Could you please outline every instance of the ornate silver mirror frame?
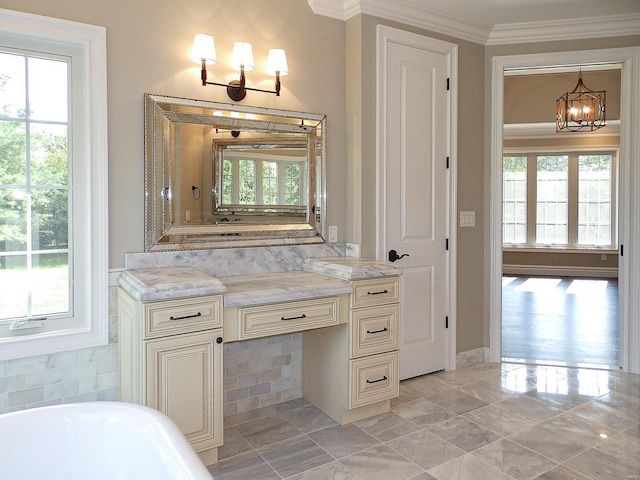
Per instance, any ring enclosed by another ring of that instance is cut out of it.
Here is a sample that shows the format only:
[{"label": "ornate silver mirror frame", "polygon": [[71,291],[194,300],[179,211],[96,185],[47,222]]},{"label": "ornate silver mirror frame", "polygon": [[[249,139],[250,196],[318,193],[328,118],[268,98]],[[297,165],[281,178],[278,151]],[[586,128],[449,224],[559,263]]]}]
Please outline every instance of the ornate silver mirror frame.
[{"label": "ornate silver mirror frame", "polygon": [[314,243],[324,243],[326,236],[326,116],[322,115],[145,94],[145,251],[185,250],[251,246]]}]

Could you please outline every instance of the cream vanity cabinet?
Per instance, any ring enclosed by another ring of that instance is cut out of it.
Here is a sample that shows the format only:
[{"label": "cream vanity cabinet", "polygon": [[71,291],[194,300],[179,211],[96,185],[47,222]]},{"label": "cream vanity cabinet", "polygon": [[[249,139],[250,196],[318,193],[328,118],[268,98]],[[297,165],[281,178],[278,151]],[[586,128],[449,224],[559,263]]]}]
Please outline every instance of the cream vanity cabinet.
[{"label": "cream vanity cabinet", "polygon": [[121,288],[118,291],[120,362],[120,400],[145,405],[161,411],[174,421],[206,464],[216,463],[217,459],[217,448],[223,441],[222,368],[222,315],[223,295],[214,295],[157,301],[137,301]]},{"label": "cream vanity cabinet", "polygon": [[398,341],[400,308],[399,299],[399,277],[384,277],[364,280],[353,280],[350,298],[347,324],[342,328],[319,329],[303,333],[302,385],[304,398],[315,405],[342,425],[390,410],[390,400],[399,394]]}]

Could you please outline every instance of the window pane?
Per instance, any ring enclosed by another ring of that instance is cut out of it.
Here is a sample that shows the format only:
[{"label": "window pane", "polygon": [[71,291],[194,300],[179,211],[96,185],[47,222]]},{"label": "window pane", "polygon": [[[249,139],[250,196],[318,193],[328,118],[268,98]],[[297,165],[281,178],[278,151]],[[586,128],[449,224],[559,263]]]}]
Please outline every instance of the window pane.
[{"label": "window pane", "polygon": [[578,243],[582,245],[610,245],[612,240],[611,223],[611,204],[612,155],[579,155],[578,160],[578,204]]},{"label": "window pane", "polygon": [[68,191],[65,189],[35,189],[32,194],[32,250],[55,249],[64,249],[68,248],[69,241],[68,222]]},{"label": "window pane", "polygon": [[568,241],[568,156],[537,156],[537,163],[536,192],[537,196],[536,211],[536,243],[550,245],[566,245]]},{"label": "window pane", "polygon": [[62,122],[66,122],[68,118],[68,101],[67,62],[56,60],[29,57],[28,61],[29,83],[29,105],[32,119]]},{"label": "window pane", "polygon": [[33,267],[31,273],[32,310],[31,314],[35,316],[65,313],[69,311],[69,267],[68,256],[65,252],[61,254],[54,254],[34,255],[33,260]]},{"label": "window pane", "polygon": [[26,255],[17,255],[0,257],[0,306],[0,319],[19,317],[27,316],[28,296],[29,284]]},{"label": "window pane", "polygon": [[239,163],[240,172],[239,177],[239,204],[256,204],[256,196],[255,192],[256,184],[256,169],[255,162],[247,160],[240,160]]},{"label": "window pane", "polygon": [[7,252],[24,251],[27,247],[27,196],[25,188],[0,188],[0,253]]},{"label": "window pane", "polygon": [[232,166],[232,162],[228,160],[224,160],[223,165],[223,172],[222,177],[223,181],[222,190],[222,204],[229,204],[233,203],[232,196],[233,183]]},{"label": "window pane", "polygon": [[0,53],[0,94],[0,115],[16,118],[25,118],[26,94],[24,87],[25,83],[25,57],[21,55],[17,55],[8,53]]},{"label": "window pane", "polygon": [[526,214],[527,186],[527,158],[523,156],[515,157],[505,157],[503,159],[503,242],[513,244],[524,244],[527,242],[526,235],[526,226],[527,218]]},{"label": "window pane", "polygon": [[264,161],[262,163],[262,204],[267,205],[274,205],[278,204],[278,176],[277,163]]},{"label": "window pane", "polygon": [[291,164],[289,163],[285,165],[285,205],[302,205],[300,197],[300,185],[302,184],[301,173],[301,164]]},{"label": "window pane", "polygon": [[[26,185],[26,128],[24,123],[18,122],[0,121],[0,185]],[[0,93],[3,93],[1,89]]]},{"label": "window pane", "polygon": [[[13,115],[13,121],[0,119],[0,291],[0,318],[39,316],[68,312],[71,304],[69,257],[70,232],[68,124],[68,64],[64,61],[20,55],[0,54],[0,60],[8,62],[0,66],[1,116]],[[30,111],[24,111],[27,98]],[[22,106],[14,106],[13,102],[22,102]],[[44,250],[56,250],[49,253],[40,253]],[[3,100],[9,96],[11,101]]]},{"label": "window pane", "polygon": [[68,164],[67,125],[39,124],[31,124],[31,131],[30,142],[31,150],[30,154],[31,170],[31,183],[34,185],[44,185],[53,186],[68,185]]}]

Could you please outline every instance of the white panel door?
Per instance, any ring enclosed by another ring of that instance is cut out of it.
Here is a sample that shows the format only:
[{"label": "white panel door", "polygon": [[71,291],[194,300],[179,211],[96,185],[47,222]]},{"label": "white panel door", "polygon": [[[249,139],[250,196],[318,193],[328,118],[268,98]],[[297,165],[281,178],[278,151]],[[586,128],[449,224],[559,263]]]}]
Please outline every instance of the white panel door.
[{"label": "white panel door", "polygon": [[408,255],[394,262],[404,271],[401,284],[400,357],[400,378],[404,379],[444,369],[446,357],[446,325],[448,298],[448,253],[447,249],[448,187],[449,178],[447,169],[449,104],[447,86],[449,56],[411,45],[389,42],[386,46],[384,109],[383,127],[379,130],[384,136],[383,164],[385,177],[384,231],[386,250],[394,250],[400,255]]}]

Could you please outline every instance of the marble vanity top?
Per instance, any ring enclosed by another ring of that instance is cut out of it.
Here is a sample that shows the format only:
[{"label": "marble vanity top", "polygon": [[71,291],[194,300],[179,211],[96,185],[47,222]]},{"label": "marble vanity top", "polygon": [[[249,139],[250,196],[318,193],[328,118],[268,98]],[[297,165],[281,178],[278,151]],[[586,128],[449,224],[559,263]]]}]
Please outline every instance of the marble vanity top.
[{"label": "marble vanity top", "polygon": [[224,307],[242,307],[254,305],[309,299],[351,293],[352,288],[349,282],[324,275],[303,271],[292,271],[288,272],[221,277],[220,281],[225,285]]},{"label": "marble vanity top", "polygon": [[239,307],[317,298],[352,293],[351,280],[401,275],[403,271],[389,263],[353,257],[325,257],[323,258],[306,258],[301,270],[272,273],[249,274],[215,277],[191,267],[163,267],[125,270],[119,278],[119,284],[136,299],[142,301],[150,301],[210,295],[224,294],[224,307]]},{"label": "marble vanity top", "polygon": [[142,301],[163,300],[186,297],[220,294],[225,291],[225,286],[216,278],[190,267],[166,267],[162,268],[137,269],[124,271],[119,279],[119,284],[136,299]]},{"label": "marble vanity top", "polygon": [[402,269],[396,267],[390,263],[355,257],[326,257],[322,258],[307,258],[302,266],[303,270],[345,279],[350,280],[373,278],[387,276],[398,276],[403,273]]}]

